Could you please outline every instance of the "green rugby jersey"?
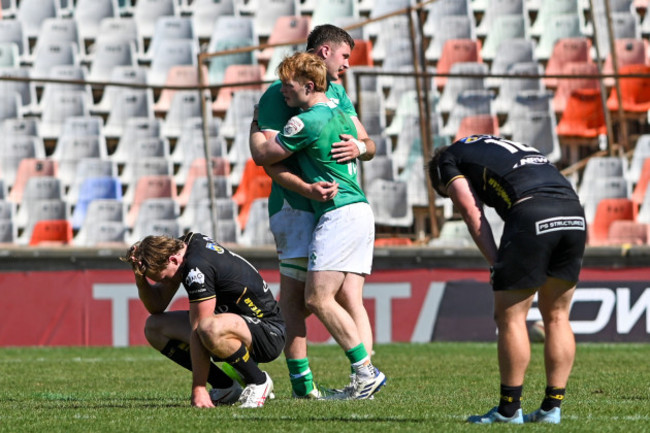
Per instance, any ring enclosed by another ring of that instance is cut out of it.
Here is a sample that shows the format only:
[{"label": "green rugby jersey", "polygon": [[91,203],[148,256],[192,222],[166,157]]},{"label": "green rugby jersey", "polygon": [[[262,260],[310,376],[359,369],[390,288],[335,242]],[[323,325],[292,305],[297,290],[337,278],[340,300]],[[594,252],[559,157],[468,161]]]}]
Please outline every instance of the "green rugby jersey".
[{"label": "green rugby jersey", "polygon": [[[281,92],[281,81],[277,79],[265,92],[259,101],[258,114],[258,123],[261,130],[280,132],[291,118],[301,111],[297,108],[292,108],[287,105]],[[269,216],[273,215],[282,209],[285,199],[292,208],[306,211],[313,212],[311,201],[298,193],[288,190],[273,181],[272,189],[269,199]],[[350,116],[358,117],[356,111],[343,86],[335,83],[329,83],[326,95],[330,100]],[[294,155],[282,161],[293,173],[301,174],[300,167]]]},{"label": "green rugby jersey", "polygon": [[335,161],[331,154],[332,144],[340,141],[339,134],[349,134],[357,138],[357,131],[349,115],[333,103],[329,102],[317,104],[291,118],[282,131],[276,138],[280,144],[295,154],[291,157],[296,157],[304,180],[309,183],[321,181],[339,182],[339,190],[336,196],[331,200],[326,202],[311,202],[317,218],[329,211],[350,204],[360,202],[368,202],[358,182],[356,159],[342,164]]}]

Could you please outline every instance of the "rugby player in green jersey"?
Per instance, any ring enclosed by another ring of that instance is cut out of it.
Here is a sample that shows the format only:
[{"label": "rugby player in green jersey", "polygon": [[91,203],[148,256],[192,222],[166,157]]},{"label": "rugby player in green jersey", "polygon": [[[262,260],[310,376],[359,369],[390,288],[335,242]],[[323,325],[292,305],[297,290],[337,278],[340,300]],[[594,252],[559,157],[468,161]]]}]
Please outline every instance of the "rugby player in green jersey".
[{"label": "rugby player in green jersey", "polygon": [[371,364],[370,355],[352,316],[335,298],[344,289],[360,295],[365,279],[371,270],[374,242],[374,216],[357,179],[357,164],[355,158],[344,162],[334,159],[332,152],[333,144],[340,140],[341,133],[356,138],[357,132],[351,117],[327,97],[327,66],[320,57],[307,53],[297,53],[283,61],[277,69],[282,84],[281,91],[288,106],[302,109],[291,118],[279,134],[263,143],[251,142],[252,157],[257,163],[265,165],[274,164],[293,156],[298,166],[297,171],[307,184],[322,182],[337,184],[338,193],[328,200],[310,200],[316,220],[308,252],[308,268],[305,292],[305,302],[310,311],[314,312],[345,352],[355,373],[347,393],[349,398],[368,399],[385,384],[386,376]]}]

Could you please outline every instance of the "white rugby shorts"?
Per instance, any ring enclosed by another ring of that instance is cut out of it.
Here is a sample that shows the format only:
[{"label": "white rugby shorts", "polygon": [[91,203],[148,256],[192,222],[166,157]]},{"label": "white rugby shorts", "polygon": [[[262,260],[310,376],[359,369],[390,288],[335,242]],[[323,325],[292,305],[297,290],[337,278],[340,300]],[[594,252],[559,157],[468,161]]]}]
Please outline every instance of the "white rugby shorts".
[{"label": "white rugby shorts", "polygon": [[308,256],[309,246],[314,228],[315,224],[315,217],[313,213],[300,210],[294,209],[287,205],[278,212],[270,217],[270,228],[275,240],[279,260],[280,259],[304,258]]},{"label": "white rugby shorts", "polygon": [[375,225],[373,212],[368,203],[360,202],[344,206],[324,214],[317,223],[313,233],[312,241],[309,248],[309,271],[328,271],[351,272],[362,274],[370,274],[372,266],[375,232]]}]

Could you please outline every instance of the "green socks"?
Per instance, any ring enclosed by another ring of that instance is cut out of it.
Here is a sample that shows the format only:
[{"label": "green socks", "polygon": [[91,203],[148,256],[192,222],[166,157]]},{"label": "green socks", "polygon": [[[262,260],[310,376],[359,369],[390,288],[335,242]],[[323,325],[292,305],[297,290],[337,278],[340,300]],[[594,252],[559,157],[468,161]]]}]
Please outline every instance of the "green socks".
[{"label": "green socks", "polygon": [[300,359],[286,359],[290,377],[291,384],[294,392],[298,397],[303,397],[313,390],[314,387],[313,382],[313,375],[310,369],[308,358],[302,358]]}]

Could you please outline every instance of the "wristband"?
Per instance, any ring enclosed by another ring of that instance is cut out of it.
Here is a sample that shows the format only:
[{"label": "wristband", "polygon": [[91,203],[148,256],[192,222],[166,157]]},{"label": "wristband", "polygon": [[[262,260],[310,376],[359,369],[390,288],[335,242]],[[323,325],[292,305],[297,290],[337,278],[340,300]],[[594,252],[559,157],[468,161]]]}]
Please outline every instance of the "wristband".
[{"label": "wristband", "polygon": [[367,152],[367,148],[365,142],[352,138],[351,141],[356,145],[359,150],[360,154],[359,156],[363,155]]}]

